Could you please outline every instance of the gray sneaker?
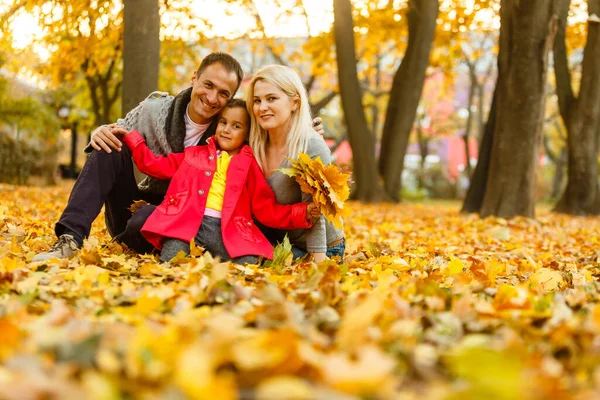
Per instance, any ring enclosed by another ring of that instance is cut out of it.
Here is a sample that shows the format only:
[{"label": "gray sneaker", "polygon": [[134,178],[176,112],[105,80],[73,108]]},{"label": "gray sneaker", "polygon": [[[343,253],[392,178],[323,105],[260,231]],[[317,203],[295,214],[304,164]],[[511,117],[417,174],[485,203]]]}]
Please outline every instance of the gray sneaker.
[{"label": "gray sneaker", "polygon": [[45,261],[52,258],[61,259],[69,258],[76,252],[80,249],[79,245],[72,235],[66,234],[62,234],[58,239],[48,251],[43,253],[38,254],[31,260],[34,262]]}]

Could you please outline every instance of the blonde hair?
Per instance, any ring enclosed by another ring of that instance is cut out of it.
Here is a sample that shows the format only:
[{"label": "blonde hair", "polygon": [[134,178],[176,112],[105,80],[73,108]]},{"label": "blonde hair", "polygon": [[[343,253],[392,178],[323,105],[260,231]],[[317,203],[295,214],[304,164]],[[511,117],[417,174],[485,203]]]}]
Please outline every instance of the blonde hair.
[{"label": "blonde hair", "polygon": [[306,90],[298,74],[291,68],[280,65],[269,65],[260,69],[251,80],[247,90],[247,107],[251,118],[250,139],[250,145],[261,168],[266,171],[266,150],[268,143],[268,133],[259,124],[253,111],[254,99],[254,86],[257,81],[265,81],[277,87],[291,98],[298,98],[299,102],[297,110],[291,114],[292,121],[286,142],[288,149],[287,158],[297,159],[299,152],[306,152],[310,137],[316,134],[312,127],[312,119]]}]

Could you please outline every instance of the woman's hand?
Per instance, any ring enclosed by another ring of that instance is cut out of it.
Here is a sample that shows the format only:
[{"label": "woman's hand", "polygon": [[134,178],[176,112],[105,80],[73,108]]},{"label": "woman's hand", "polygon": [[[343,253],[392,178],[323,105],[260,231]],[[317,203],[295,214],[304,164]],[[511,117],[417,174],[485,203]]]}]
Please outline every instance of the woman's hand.
[{"label": "woman's hand", "polygon": [[307,206],[307,213],[306,211],[307,216],[307,220],[311,221],[313,224],[320,218],[321,214],[321,213],[318,207],[313,203],[309,203]]},{"label": "woman's hand", "polygon": [[111,148],[120,152],[122,147],[122,143],[119,139],[129,132],[124,128],[115,124],[110,124],[108,125],[103,125],[97,128],[91,135],[90,145],[97,151],[105,150],[108,154],[112,152]]}]

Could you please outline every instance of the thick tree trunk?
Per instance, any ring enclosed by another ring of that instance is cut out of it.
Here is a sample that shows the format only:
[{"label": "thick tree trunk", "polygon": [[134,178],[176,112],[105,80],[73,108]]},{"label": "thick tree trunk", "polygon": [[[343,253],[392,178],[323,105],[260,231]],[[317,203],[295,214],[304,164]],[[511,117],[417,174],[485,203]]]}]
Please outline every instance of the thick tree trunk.
[{"label": "thick tree trunk", "polygon": [[355,185],[353,196],[356,200],[367,201],[378,201],[386,198],[383,188],[379,181],[375,160],[375,138],[368,128],[362,102],[362,95],[357,75],[356,59],[354,42],[352,12],[350,0],[334,0],[334,32],[336,47],[336,54],[338,66],[338,76],[341,98],[345,121],[348,128],[348,135],[353,154],[353,166]]},{"label": "thick tree trunk", "polygon": [[478,153],[478,161],[470,180],[470,184],[464,200],[461,212],[466,213],[479,213],[482,205],[488,180],[488,176],[494,138],[494,131],[496,123],[497,108],[498,88],[501,83],[501,78],[499,74],[497,81],[487,122],[483,131]]},{"label": "thick tree trunk", "polygon": [[[600,193],[598,185],[598,163],[597,158],[599,119],[600,113],[600,22],[588,21],[588,32],[583,61],[579,94],[577,98],[573,97],[564,47],[564,30],[566,23],[566,13],[562,12],[560,32],[555,46],[557,69],[557,90],[561,112],[567,130],[568,158],[567,186],[561,198],[555,207],[555,211],[576,215],[600,214]],[[600,0],[588,0],[588,9],[589,15],[600,15]]]},{"label": "thick tree trunk", "polygon": [[439,4],[437,0],[410,0],[408,17],[409,37],[406,53],[394,77],[390,94],[382,136],[379,170],[384,179],[385,188],[390,197],[395,200],[399,200],[402,183],[402,173],[404,165],[404,159],[425,79],[425,72],[429,62],[430,52],[434,37]]},{"label": "thick tree trunk", "polygon": [[158,0],[124,0],[124,32],[123,97],[121,110],[124,115],[139,104],[147,96],[158,88],[158,77],[160,57],[160,28],[159,5]]},{"label": "thick tree trunk", "polygon": [[499,63],[499,73],[503,77],[498,89],[498,106],[490,168],[484,197],[480,213],[482,217],[493,215],[509,218],[519,215],[533,217],[536,197],[536,175],[543,122],[547,65],[548,53],[554,41],[557,23],[557,18],[554,7],[556,0],[532,0],[527,2],[518,0],[503,0],[501,4],[501,21]]}]

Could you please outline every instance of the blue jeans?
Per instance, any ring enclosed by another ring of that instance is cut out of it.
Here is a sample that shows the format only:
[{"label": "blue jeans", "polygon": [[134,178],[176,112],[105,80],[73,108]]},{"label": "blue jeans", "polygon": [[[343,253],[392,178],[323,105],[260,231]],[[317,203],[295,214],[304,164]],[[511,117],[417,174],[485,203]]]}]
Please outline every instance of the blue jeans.
[{"label": "blue jeans", "polygon": [[[339,256],[343,260],[344,256],[346,243],[345,238],[343,238],[341,243],[336,244],[332,246],[328,246],[326,252],[326,256],[330,258],[334,256]],[[308,253],[306,250],[292,245],[292,252],[294,260],[295,260],[304,256]]]}]

